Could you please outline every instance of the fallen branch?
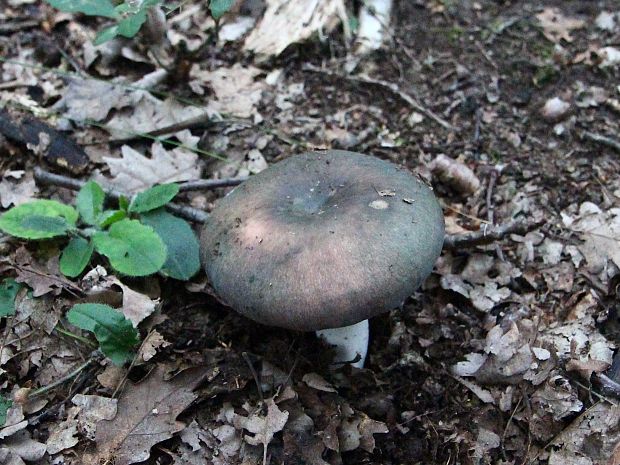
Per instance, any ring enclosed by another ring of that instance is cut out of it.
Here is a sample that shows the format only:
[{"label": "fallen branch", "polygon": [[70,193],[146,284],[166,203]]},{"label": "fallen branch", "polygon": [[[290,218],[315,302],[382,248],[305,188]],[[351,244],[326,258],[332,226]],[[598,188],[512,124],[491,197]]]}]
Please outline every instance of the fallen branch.
[{"label": "fallen branch", "polygon": [[239,176],[241,177],[206,180],[197,180],[184,182],[179,184],[181,192],[186,191],[209,190],[223,187],[227,187],[236,186],[242,183],[249,178],[245,176]]},{"label": "fallen branch", "polygon": [[587,131],[582,132],[582,138],[587,140],[607,146],[619,152],[620,152],[620,141],[614,139],[600,134]]},{"label": "fallen branch", "polygon": [[[485,225],[484,229],[472,233],[451,235],[447,234],[444,240],[444,248],[450,250],[471,247],[490,243],[501,239],[510,234],[524,234],[540,226],[543,222],[529,223],[523,220],[517,220],[502,225],[494,226]],[[35,180],[41,184],[58,186],[73,190],[80,190],[86,182],[49,172],[37,166],[34,171]],[[198,180],[181,183],[181,190],[185,191],[217,188],[238,185],[245,181],[246,177],[228,178],[218,180]],[[185,219],[199,223],[204,223],[208,217],[208,213],[191,207],[172,203],[168,203],[165,209]],[[118,200],[121,196],[128,197],[127,194],[108,188],[104,188],[106,195],[113,199]]]},{"label": "fallen branch", "polygon": [[544,223],[543,221],[535,222],[528,222],[524,220],[516,220],[501,225],[493,226],[485,225],[482,230],[464,234],[446,235],[444,241],[444,249],[453,250],[487,244],[500,240],[511,234],[524,234],[538,227]]},{"label": "fallen branch", "polygon": [[[49,172],[38,167],[34,169],[34,176],[36,181],[41,184],[58,186],[73,190],[80,190],[86,182]],[[208,218],[208,213],[198,209],[173,203],[166,204],[167,210],[187,220],[203,223]],[[112,189],[103,187],[107,196],[115,200],[119,200],[122,196],[129,197],[128,194]]]},{"label": "fallen branch", "polygon": [[425,107],[410,95],[403,91],[395,84],[387,81],[376,79],[363,75],[347,75],[315,66],[310,64],[304,64],[303,70],[322,74],[356,82],[380,86],[390,91],[416,110],[424,114],[446,129],[451,130],[456,130],[452,125],[429,109]]}]

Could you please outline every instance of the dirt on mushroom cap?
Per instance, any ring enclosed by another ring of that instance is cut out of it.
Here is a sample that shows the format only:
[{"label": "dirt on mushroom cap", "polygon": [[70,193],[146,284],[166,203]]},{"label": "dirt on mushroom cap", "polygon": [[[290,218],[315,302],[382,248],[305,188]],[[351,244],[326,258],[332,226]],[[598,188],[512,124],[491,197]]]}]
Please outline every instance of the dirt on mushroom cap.
[{"label": "dirt on mushroom cap", "polygon": [[444,228],[442,212],[431,190],[405,169],[374,157],[346,151],[308,152],[288,158],[253,177],[219,202],[204,227],[201,239],[203,265],[216,292],[235,310],[261,323],[299,330],[313,330],[350,325],[396,307],[417,288],[430,272],[443,244]]}]

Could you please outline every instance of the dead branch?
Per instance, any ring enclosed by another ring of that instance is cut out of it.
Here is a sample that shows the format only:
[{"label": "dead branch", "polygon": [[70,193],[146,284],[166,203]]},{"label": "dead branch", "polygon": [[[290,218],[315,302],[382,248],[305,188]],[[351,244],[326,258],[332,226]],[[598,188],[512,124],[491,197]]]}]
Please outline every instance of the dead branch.
[{"label": "dead branch", "polygon": [[[80,190],[86,182],[84,181],[67,177],[49,172],[38,167],[36,167],[34,171],[35,180],[39,183],[47,185],[52,185],[66,188],[72,190]],[[200,223],[204,223],[208,217],[208,213],[198,209],[173,203],[170,203],[165,206],[167,210],[185,219]],[[124,193],[116,190],[103,187],[107,196],[113,199],[118,200],[121,196],[130,197],[130,195]]]},{"label": "dead branch", "polygon": [[180,188],[180,191],[186,191],[209,190],[223,187],[227,187],[236,186],[242,183],[249,178],[245,176],[239,176],[241,177],[219,179],[199,180],[190,181],[184,182],[179,184]]},{"label": "dead branch", "polygon": [[543,221],[535,222],[528,222],[524,220],[517,220],[496,226],[491,226],[485,225],[482,230],[464,234],[446,235],[444,241],[444,248],[450,250],[460,249],[487,244],[500,240],[511,234],[524,234],[538,227],[544,223]]},{"label": "dead branch", "polygon": [[348,75],[322,68],[309,64],[305,64],[302,70],[323,74],[330,76],[355,82],[374,85],[382,87],[390,91],[414,109],[424,114],[446,129],[451,130],[456,130],[452,125],[429,109],[425,107],[410,95],[403,91],[394,83],[369,77],[365,75]]}]

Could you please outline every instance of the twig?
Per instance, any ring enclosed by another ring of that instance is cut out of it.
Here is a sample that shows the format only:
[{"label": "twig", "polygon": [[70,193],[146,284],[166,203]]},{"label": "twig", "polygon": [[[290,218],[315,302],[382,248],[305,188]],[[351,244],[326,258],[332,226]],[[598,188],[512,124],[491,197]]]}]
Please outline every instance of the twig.
[{"label": "twig", "polygon": [[430,118],[446,129],[451,130],[456,130],[452,125],[429,109],[425,107],[410,95],[403,91],[394,83],[369,77],[364,75],[347,75],[315,66],[310,64],[304,64],[303,70],[322,74],[356,82],[375,85],[385,88],[400,98],[413,108]]},{"label": "twig", "polygon": [[588,131],[584,131],[582,134],[582,138],[597,143],[607,146],[619,152],[620,152],[620,141],[614,139],[600,134]]},{"label": "twig", "polygon": [[228,178],[208,180],[197,180],[184,182],[179,184],[181,192],[188,191],[208,190],[217,188],[234,186],[238,185],[242,183],[248,179],[245,175],[240,177],[232,178]]},{"label": "twig", "polygon": [[36,20],[25,20],[21,21],[16,21],[3,24],[0,24],[0,34],[6,34],[20,31],[26,29],[37,27],[40,25],[40,21]]},{"label": "twig", "polygon": [[[492,198],[493,190],[499,174],[497,169],[493,168],[490,174],[486,195],[487,220],[488,220],[490,224],[494,225],[494,208]],[[495,248],[496,254],[499,260],[503,262],[504,258],[502,250],[499,244],[495,244]]]},{"label": "twig", "polygon": [[[252,123],[242,119],[231,119],[213,120],[211,113],[204,113],[183,121],[149,131],[143,134],[153,137],[157,137],[172,134],[187,129],[202,129],[217,125],[234,123],[239,124],[245,124],[251,127]],[[129,136],[113,139],[106,141],[100,141],[97,143],[123,144],[144,136],[141,134],[134,134]]]},{"label": "twig", "polygon": [[93,356],[87,360],[87,361],[71,372],[59,379],[46,386],[37,389],[29,392],[28,398],[30,398],[41,395],[72,379],[81,373],[83,370],[96,361],[97,357]]},{"label": "twig", "polygon": [[535,222],[529,222],[522,220],[511,221],[511,222],[496,226],[485,226],[482,230],[465,234],[446,235],[444,242],[444,248],[450,250],[470,247],[487,244],[502,239],[510,234],[524,234],[538,227],[544,223],[543,221]]},{"label": "twig", "polygon": [[[58,186],[73,190],[78,190],[82,188],[86,181],[79,180],[56,174],[44,170],[39,167],[35,167],[34,174],[35,180],[42,184]],[[206,221],[208,214],[201,210],[173,203],[166,204],[166,209],[175,214],[191,221],[202,223]],[[119,200],[122,196],[129,197],[129,195],[109,188],[104,188],[106,195],[115,200]]]}]

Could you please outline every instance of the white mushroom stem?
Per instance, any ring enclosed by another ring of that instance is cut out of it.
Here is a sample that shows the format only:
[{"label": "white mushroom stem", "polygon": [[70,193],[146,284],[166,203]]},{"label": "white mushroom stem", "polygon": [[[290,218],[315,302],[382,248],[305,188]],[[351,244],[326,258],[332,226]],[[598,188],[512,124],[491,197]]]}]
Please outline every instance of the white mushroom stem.
[{"label": "white mushroom stem", "polygon": [[339,328],[327,329],[316,331],[317,336],[323,338],[326,342],[334,347],[335,352],[333,364],[340,364],[349,362],[359,357],[359,360],[351,364],[357,368],[362,368],[367,354],[369,338],[369,325],[368,320],[364,320],[356,324]]}]

